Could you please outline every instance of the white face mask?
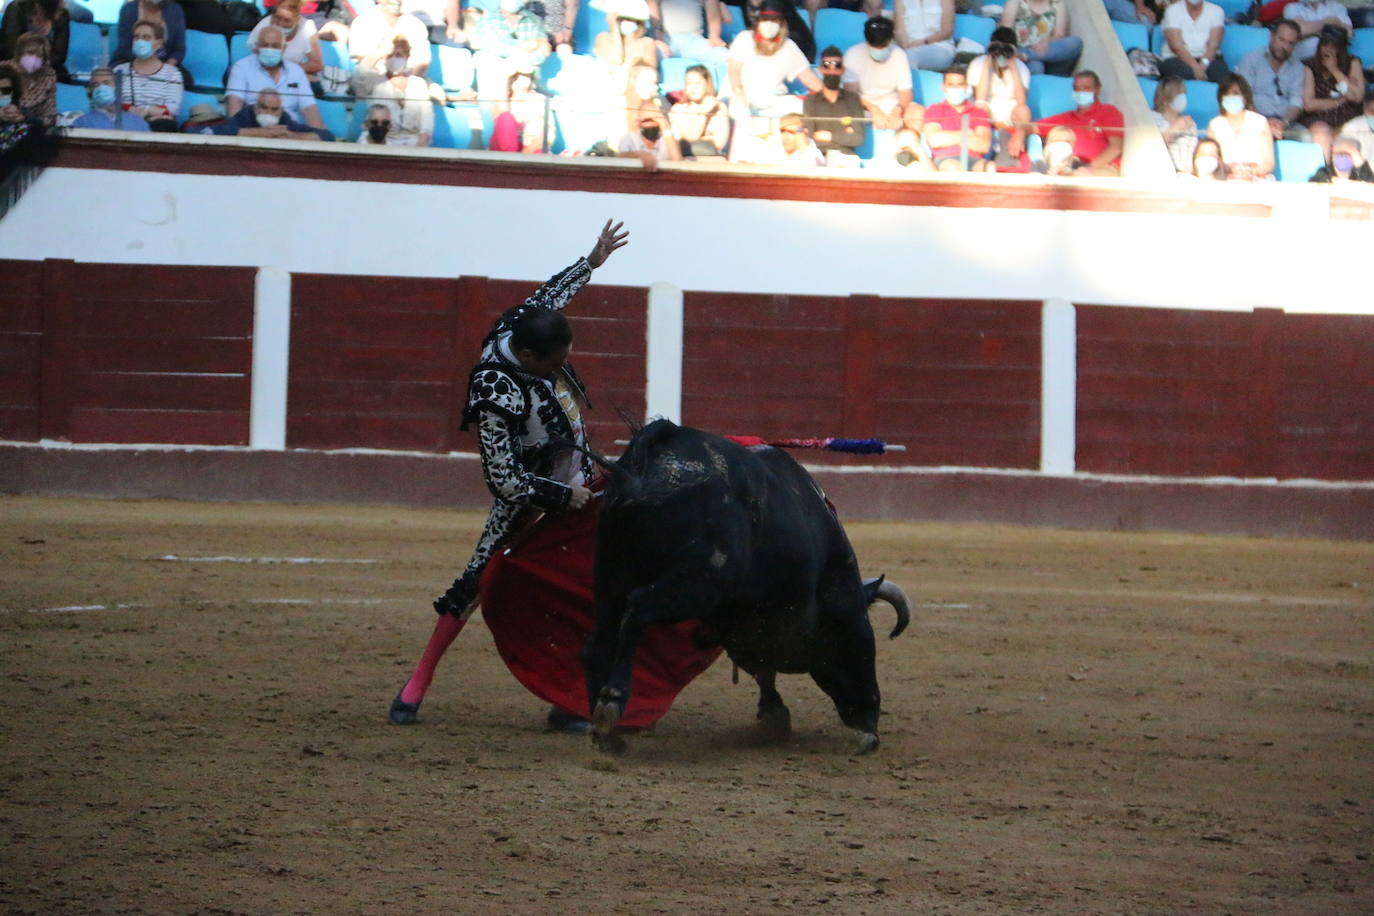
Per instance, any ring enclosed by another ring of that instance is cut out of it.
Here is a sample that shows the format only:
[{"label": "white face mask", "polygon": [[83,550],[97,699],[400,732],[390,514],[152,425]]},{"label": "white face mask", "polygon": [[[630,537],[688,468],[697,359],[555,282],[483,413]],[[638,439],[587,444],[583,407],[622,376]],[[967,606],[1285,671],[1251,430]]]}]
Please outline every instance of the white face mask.
[{"label": "white face mask", "polygon": [[657,95],[658,83],[651,78],[636,81],[635,88],[636,94],[643,99],[653,98]]},{"label": "white face mask", "polygon": [[758,28],[758,32],[761,37],[767,40],[775,39],[781,33],[781,23],[771,20],[767,20],[759,23]]},{"label": "white face mask", "polygon": [[619,30],[621,35],[625,37],[630,37],[634,35],[638,29],[639,24],[632,20],[621,20],[619,23]]},{"label": "white face mask", "polygon": [[1188,101],[1186,92],[1182,92],[1171,98],[1170,106],[1175,113],[1182,113],[1186,110]]},{"label": "white face mask", "polygon": [[280,123],[280,115],[269,113],[259,112],[255,115],[259,127],[266,128],[270,128],[276,126]]},{"label": "white face mask", "polygon": [[405,69],[408,58],[397,55],[394,55],[388,58],[387,64],[389,72],[394,73],[399,73]]},{"label": "white face mask", "polygon": [[1199,176],[1213,175],[1219,166],[1219,159],[1209,156],[1199,156],[1195,163],[1196,171]]},{"label": "white face mask", "polygon": [[1349,84],[1348,81],[1342,80],[1336,84],[1335,90],[1337,94],[1342,96],[1345,95],[1349,88]]},{"label": "white face mask", "polygon": [[1229,114],[1235,114],[1240,112],[1244,109],[1245,105],[1244,97],[1239,95],[1226,95],[1221,100],[1221,107],[1223,111]]},{"label": "white face mask", "polygon": [[955,107],[963,104],[967,98],[967,87],[945,87],[944,92],[945,99],[948,104]]}]

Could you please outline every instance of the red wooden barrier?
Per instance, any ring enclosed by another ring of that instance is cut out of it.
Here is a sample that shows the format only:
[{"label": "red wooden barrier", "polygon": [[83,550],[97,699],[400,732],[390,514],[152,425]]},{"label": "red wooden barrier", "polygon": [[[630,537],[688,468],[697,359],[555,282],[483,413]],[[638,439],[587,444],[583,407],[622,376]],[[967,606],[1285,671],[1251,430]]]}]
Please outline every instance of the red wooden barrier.
[{"label": "red wooden barrier", "polygon": [[42,308],[42,262],[7,260],[0,260],[0,439],[27,441],[40,439],[40,371],[43,321]]}]

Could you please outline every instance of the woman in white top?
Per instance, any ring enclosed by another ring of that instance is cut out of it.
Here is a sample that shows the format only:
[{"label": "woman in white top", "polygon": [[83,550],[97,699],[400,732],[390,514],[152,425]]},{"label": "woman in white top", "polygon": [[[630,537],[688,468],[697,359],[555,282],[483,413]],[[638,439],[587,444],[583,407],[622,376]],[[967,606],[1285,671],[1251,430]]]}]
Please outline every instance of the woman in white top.
[{"label": "woman in white top", "polygon": [[1233,179],[1253,180],[1271,178],[1274,170],[1274,142],[1267,118],[1253,110],[1253,99],[1248,82],[1239,74],[1231,74],[1222,81],[1218,88],[1218,99],[1221,113],[1212,119],[1206,131],[1220,146],[1223,161]]},{"label": "woman in white top", "polygon": [[1177,172],[1188,173],[1192,167],[1194,150],[1198,142],[1195,120],[1185,113],[1188,101],[1185,79],[1175,76],[1160,80],[1153,101],[1153,120],[1161,131],[1174,163]]},{"label": "woman in white top", "polygon": [[132,30],[132,46],[134,61],[117,65],[114,69],[118,101],[125,106],[127,112],[144,118],[153,130],[175,132],[184,92],[183,79],[179,68],[159,59],[158,52],[162,48],[164,32],[162,24],[140,20]]},{"label": "woman in white top", "polygon": [[320,77],[324,67],[317,24],[301,15],[302,0],[280,0],[269,16],[260,21],[250,34],[248,41],[249,47],[257,47],[259,35],[264,27],[275,26],[281,30],[286,41],[283,51],[283,59],[300,65],[309,78],[313,90],[318,90]]},{"label": "woman in white top", "polygon": [[894,14],[897,42],[905,51],[912,68],[943,72],[952,65],[956,53],[953,38],[955,9],[954,0],[894,0]]},{"label": "woman in white top", "polygon": [[998,137],[998,147],[1014,159],[1024,150],[1026,133],[1032,119],[1027,100],[1030,72],[1028,66],[1017,57],[1016,32],[1008,27],[998,27],[991,35],[987,53],[970,61],[967,73],[968,86],[972,87],[974,100],[988,109]]}]

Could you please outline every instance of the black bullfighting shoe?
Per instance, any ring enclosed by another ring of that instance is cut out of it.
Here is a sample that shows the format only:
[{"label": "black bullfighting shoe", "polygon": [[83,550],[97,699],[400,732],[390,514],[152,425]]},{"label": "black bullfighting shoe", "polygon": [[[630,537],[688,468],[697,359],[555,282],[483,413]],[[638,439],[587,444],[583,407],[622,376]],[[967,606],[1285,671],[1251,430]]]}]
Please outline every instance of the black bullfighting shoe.
[{"label": "black bullfighting shoe", "polygon": [[567,713],[555,706],[551,706],[546,721],[545,732],[554,732],[577,735],[587,735],[592,727],[589,720]]},{"label": "black bullfighting shoe", "polygon": [[397,725],[410,725],[416,723],[420,702],[412,703],[406,703],[401,698],[401,693],[397,694],[391,705],[389,712],[390,722]]}]

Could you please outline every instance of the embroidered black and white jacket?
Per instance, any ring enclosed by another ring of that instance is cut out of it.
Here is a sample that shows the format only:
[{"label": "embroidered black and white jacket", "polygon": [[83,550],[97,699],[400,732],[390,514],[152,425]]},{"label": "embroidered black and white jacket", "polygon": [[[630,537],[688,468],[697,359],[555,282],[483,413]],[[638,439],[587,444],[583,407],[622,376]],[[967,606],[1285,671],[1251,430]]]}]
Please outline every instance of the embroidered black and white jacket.
[{"label": "embroidered black and white jacket", "polygon": [[[483,472],[489,489],[498,501],[545,511],[561,511],[567,507],[571,494],[570,483],[591,480],[591,459],[553,441],[557,438],[587,444],[580,411],[589,405],[583,384],[570,364],[550,381],[524,371],[510,348],[514,320],[502,319],[484,339],[480,360],[471,372],[462,429],[477,422]],[[584,257],[554,276],[524,302],[524,308],[563,309],[588,280],[592,269]]]}]

